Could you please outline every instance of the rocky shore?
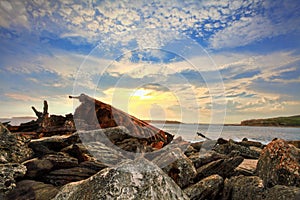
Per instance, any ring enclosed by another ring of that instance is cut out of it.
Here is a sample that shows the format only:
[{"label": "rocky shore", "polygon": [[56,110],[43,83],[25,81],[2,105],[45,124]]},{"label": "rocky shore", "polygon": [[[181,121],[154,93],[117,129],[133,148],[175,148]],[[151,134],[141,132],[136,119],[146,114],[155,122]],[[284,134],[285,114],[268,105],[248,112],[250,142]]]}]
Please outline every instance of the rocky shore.
[{"label": "rocky shore", "polygon": [[[160,199],[165,200],[174,199],[212,199],[237,200],[264,199],[268,200],[285,199],[300,199],[300,156],[299,141],[288,142],[282,139],[275,139],[267,145],[245,139],[241,141],[226,140],[221,138],[202,142],[190,143],[179,138],[166,140],[172,136],[161,137],[168,133],[158,132],[159,136],[154,134],[150,138],[138,137],[147,130],[147,125],[143,125],[144,129],[134,128],[140,131],[138,136],[125,126],[115,126],[98,129],[88,129],[74,131],[73,121],[68,118],[61,126],[58,132],[53,130],[45,135],[43,131],[37,132],[12,132],[0,123],[0,199],[8,199],[67,200],[83,199],[87,200],[110,199]],[[39,130],[44,121],[40,119],[40,123],[34,123]]]}]

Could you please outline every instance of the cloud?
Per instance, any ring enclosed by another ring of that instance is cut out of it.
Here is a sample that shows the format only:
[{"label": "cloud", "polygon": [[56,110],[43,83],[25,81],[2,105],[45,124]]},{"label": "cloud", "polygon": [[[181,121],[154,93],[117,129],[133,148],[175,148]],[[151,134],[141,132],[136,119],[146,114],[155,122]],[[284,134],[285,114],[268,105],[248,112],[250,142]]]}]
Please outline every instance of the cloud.
[{"label": "cloud", "polygon": [[223,29],[218,31],[209,39],[210,43],[210,47],[214,49],[227,48],[231,48],[236,47],[243,46],[260,41],[267,38],[271,38],[288,33],[291,33],[295,31],[299,32],[299,26],[295,25],[300,23],[299,16],[299,12],[296,11],[299,9],[299,4],[295,4],[294,1],[283,1],[274,3],[273,1],[266,1],[261,5],[263,12],[258,14],[254,16],[244,16],[237,20],[233,21],[230,25]]},{"label": "cloud", "polygon": [[[288,7],[286,3],[280,3],[279,6],[269,2],[263,3],[256,1],[233,1],[189,2],[176,0],[172,1],[154,1],[150,4],[146,1],[129,0],[121,2],[115,1],[103,1],[95,3],[90,3],[82,2],[80,3],[59,1],[51,2],[34,2],[30,1],[18,2],[1,1],[0,7],[3,11],[1,17],[2,20],[0,24],[3,27],[15,29],[14,25],[19,25],[26,26],[38,35],[42,35],[50,32],[60,38],[64,38],[74,43],[88,43],[96,45],[97,43],[101,42],[104,51],[119,48],[127,48],[134,41],[138,48],[152,47],[157,48],[162,47],[178,37],[178,33],[199,37],[210,44],[211,48],[221,48],[245,45],[257,40],[271,36],[283,34],[297,29],[297,26],[291,26],[298,20],[289,17],[288,23],[283,24],[283,18],[289,16],[277,8],[283,4],[287,10],[296,11],[295,7]],[[280,17],[270,14],[273,8],[276,8],[276,12]],[[272,16],[277,18],[276,24],[270,20]],[[261,8],[266,8],[266,13],[260,13]],[[21,34],[20,29],[17,33]]]}]

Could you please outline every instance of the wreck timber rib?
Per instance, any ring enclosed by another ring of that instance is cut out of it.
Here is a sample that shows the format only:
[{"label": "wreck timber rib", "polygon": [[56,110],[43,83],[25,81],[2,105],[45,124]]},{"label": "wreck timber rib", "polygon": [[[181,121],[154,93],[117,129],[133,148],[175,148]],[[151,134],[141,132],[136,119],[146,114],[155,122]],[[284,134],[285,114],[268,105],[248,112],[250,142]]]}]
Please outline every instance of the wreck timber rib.
[{"label": "wreck timber rib", "polygon": [[74,120],[76,124],[76,129],[93,129],[114,127],[118,126],[122,126],[126,127],[129,131],[132,137],[141,138],[146,139],[148,143],[152,145],[153,147],[160,148],[170,143],[174,136],[168,133],[153,126],[148,123],[133,116],[128,114],[125,112],[110,105],[90,97],[82,93],[79,97],[68,96],[71,98],[77,98],[82,103],[76,109],[74,115]]}]

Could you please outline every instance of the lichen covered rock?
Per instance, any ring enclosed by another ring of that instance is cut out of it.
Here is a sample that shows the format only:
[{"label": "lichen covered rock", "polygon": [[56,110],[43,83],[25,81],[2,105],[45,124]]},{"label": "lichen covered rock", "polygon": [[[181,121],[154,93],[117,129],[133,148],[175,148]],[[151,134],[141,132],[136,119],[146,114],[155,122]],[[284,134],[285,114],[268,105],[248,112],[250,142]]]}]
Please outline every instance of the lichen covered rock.
[{"label": "lichen covered rock", "polygon": [[259,177],[255,176],[246,176],[240,175],[242,176],[236,176],[225,180],[224,185],[223,195],[222,199],[225,200],[242,200],[240,199],[247,200],[262,199],[263,194],[265,189],[263,183],[263,182]]},{"label": "lichen covered rock", "polygon": [[220,192],[223,188],[223,181],[224,181],[222,177],[218,175],[212,175],[210,176],[205,178],[195,184],[192,185],[183,190],[188,196],[191,200],[200,200],[211,199],[209,200],[219,199],[220,197]]},{"label": "lichen covered rock", "polygon": [[24,176],[24,175],[26,172],[26,167],[23,165],[16,163],[10,163],[8,164],[0,164],[0,196],[8,192],[14,188],[16,187],[16,178]]},{"label": "lichen covered rock", "polygon": [[132,161],[124,162],[124,163],[115,168],[106,168],[88,179],[81,181],[72,183],[65,185],[54,199],[57,200],[72,200],[83,199],[87,200],[110,199],[118,198],[121,199],[142,199],[171,200],[189,199],[171,178],[166,175],[162,170],[147,160],[142,158]]},{"label": "lichen covered rock", "polygon": [[300,166],[299,162],[300,158],[300,150],[292,145],[290,145],[285,141],[281,139],[278,139],[271,142],[264,148],[262,153],[258,161],[257,168],[257,173],[259,177],[261,177],[267,187],[271,187],[275,185],[279,185],[294,186],[300,187]]},{"label": "lichen covered rock", "polygon": [[27,139],[21,136],[16,136],[18,135],[12,134],[1,122],[0,124],[0,163],[8,163],[10,162],[15,163],[19,163],[24,161],[32,157],[33,153],[32,149],[28,148],[28,143]]}]

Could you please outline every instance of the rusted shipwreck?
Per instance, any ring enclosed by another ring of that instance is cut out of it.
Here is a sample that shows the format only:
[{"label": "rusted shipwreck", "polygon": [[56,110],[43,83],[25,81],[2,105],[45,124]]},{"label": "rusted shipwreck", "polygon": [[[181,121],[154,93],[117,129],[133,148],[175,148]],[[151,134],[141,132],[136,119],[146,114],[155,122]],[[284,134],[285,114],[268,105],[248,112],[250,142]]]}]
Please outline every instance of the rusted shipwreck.
[{"label": "rusted shipwreck", "polygon": [[48,115],[48,106],[47,101],[44,101],[44,108],[42,113],[33,107],[32,108],[38,119],[27,123],[24,123],[17,127],[8,127],[11,131],[32,137],[40,138],[46,136],[69,134],[73,133],[77,130],[89,130],[100,129],[123,126],[129,130],[130,138],[135,138],[139,140],[142,140],[147,143],[145,145],[159,149],[168,144],[172,141],[174,136],[153,126],[152,125],[108,104],[102,102],[82,93],[81,95],[76,97],[70,95],[69,98],[77,99],[82,103],[75,109],[74,115],[68,113],[66,116],[54,115]]}]

